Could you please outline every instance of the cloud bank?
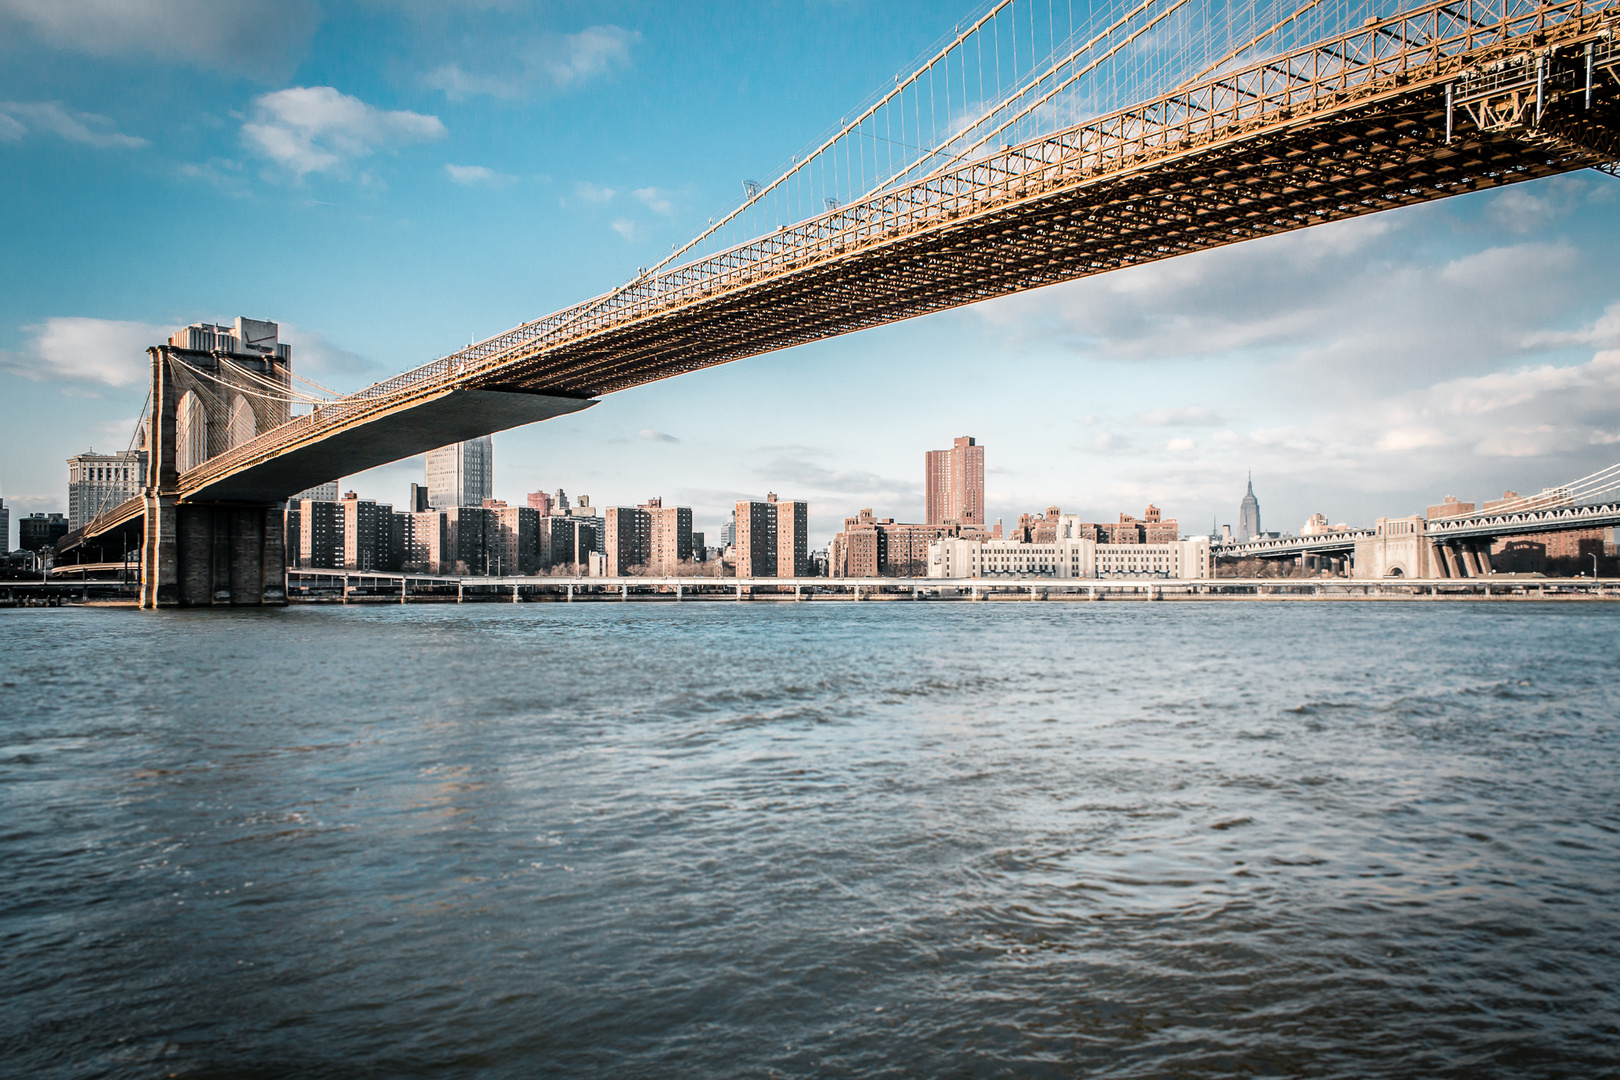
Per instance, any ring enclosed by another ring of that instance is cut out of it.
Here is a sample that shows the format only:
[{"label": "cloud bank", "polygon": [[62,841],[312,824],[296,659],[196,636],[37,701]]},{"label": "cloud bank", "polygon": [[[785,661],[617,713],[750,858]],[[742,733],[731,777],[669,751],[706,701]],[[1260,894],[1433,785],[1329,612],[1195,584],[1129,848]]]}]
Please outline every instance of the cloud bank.
[{"label": "cloud bank", "polygon": [[17,0],[0,0],[0,37],[29,38],[48,47],[103,58],[158,56],[167,61],[230,71],[270,81],[284,76],[306,49],[320,18],[315,0]]},{"label": "cloud bank", "polygon": [[506,99],[524,98],[541,89],[567,90],[630,65],[630,48],[639,38],[639,34],[614,25],[597,25],[573,34],[537,36],[519,44],[500,58],[481,58],[477,64],[446,63],[437,68],[425,79],[428,85],[445,93],[452,100],[459,101],[482,95]]},{"label": "cloud bank", "polygon": [[24,353],[0,353],[0,366],[33,380],[124,388],[143,384],[150,380],[150,362],[145,348],[166,342],[176,328],[135,321],[109,320],[85,317],[53,317],[23,328],[32,335]]},{"label": "cloud bank", "polygon": [[29,133],[50,133],[67,141],[100,149],[111,148],[136,148],[148,145],[147,139],[118,132],[113,121],[104,115],[76,111],[58,101],[48,102],[0,102],[0,142],[19,141]]}]

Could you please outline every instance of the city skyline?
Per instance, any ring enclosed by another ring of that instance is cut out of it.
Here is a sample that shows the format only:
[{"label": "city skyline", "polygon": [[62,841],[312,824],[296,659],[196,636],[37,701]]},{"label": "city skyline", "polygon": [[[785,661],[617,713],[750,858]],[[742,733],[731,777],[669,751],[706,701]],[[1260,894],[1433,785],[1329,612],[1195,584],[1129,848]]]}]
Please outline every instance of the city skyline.
[{"label": "city skyline", "polygon": [[[272,27],[248,69],[175,48],[167,65],[158,27],[87,43],[8,7],[0,10],[1,190],[15,210],[0,226],[7,252],[51,251],[50,260],[11,259],[0,273],[0,418],[12,435],[0,465],[0,489],[16,514],[67,511],[61,462],[89,447],[125,447],[141,405],[146,348],[193,321],[226,323],[238,313],[281,321],[299,375],[345,391],[620,283],[737,197],[741,178],[765,173],[949,29],[960,12],[921,4],[714,13],[707,23],[648,5],[422,14],[334,3],[296,29]],[[987,521],[1057,502],[1093,518],[1156,500],[1190,520],[1236,524],[1235,497],[1250,466],[1264,487],[1269,527],[1292,532],[1314,512],[1358,524],[1420,509],[1448,491],[1472,500],[1560,483],[1620,458],[1620,270],[1609,255],[1620,232],[1620,183],[1590,172],[1442,201],[1115,273],[756,358],[610,396],[588,412],[494,437],[507,468],[492,494],[509,502],[563,482],[608,506],[659,490],[710,524],[737,501],[789,489],[811,504],[811,541],[821,547],[851,511],[875,503],[901,521],[926,519],[915,453],[967,429],[996,450],[985,493]],[[282,273],[194,263],[183,256],[199,236],[275,235]],[[365,497],[393,503],[423,468],[420,457],[344,480]],[[218,42],[247,31],[246,15],[223,6],[195,19],[187,32]],[[560,67],[523,68],[522,49],[552,49]],[[877,425],[861,402],[903,401]],[[667,104],[650,117],[641,104],[655,94]]]}]

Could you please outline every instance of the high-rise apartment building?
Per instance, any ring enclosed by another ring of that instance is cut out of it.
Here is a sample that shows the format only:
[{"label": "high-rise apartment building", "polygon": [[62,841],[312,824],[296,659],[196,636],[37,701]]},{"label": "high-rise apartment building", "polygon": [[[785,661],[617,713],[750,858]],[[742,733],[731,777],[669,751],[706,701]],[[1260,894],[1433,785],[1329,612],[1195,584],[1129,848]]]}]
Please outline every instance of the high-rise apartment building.
[{"label": "high-rise apartment building", "polygon": [[448,572],[441,568],[448,547],[446,519],[444,511],[428,510],[409,514],[410,525],[405,554],[404,567],[415,572],[436,574]]},{"label": "high-rise apartment building", "polygon": [[11,551],[10,540],[10,510],[6,507],[3,497],[0,497],[0,556]]},{"label": "high-rise apartment building", "polygon": [[951,449],[927,452],[925,462],[926,506],[926,524],[939,525],[949,522],[979,525],[984,524],[984,447],[978,445],[973,437],[955,438]]},{"label": "high-rise apartment building", "polygon": [[343,546],[342,565],[344,569],[366,571],[384,571],[398,568],[391,565],[391,535],[393,512],[391,506],[361,499],[353,492],[348,492],[339,503],[342,521]]},{"label": "high-rise apartment building", "polygon": [[429,507],[435,509],[449,509],[455,507],[482,507],[484,500],[493,497],[493,454],[491,437],[485,436],[429,451],[426,458],[426,480]]},{"label": "high-rise apartment building", "polygon": [[544,491],[528,493],[527,502],[529,506],[537,511],[540,516],[544,517],[551,515],[552,499],[550,494]]},{"label": "high-rise apartment building", "polygon": [[299,529],[298,566],[307,569],[337,569],[343,567],[344,545],[343,513],[338,501],[304,500],[299,505]]},{"label": "high-rise apartment building", "polygon": [[807,502],[777,500],[773,494],[776,517],[776,575],[784,577],[801,577],[810,575],[808,539]]},{"label": "high-rise apartment building", "polygon": [[111,454],[97,454],[91,451],[66,459],[69,467],[68,521],[70,529],[81,528],[96,516],[139,494],[145,482],[146,456],[145,451],[124,451]]},{"label": "high-rise apartment building", "polygon": [[736,572],[739,577],[775,577],[806,576],[809,572],[807,529],[807,502],[780,500],[775,493],[769,493],[763,502],[749,500],[737,501],[734,511]]},{"label": "high-rise apartment building", "polygon": [[459,506],[441,510],[445,523],[444,547],[437,572],[443,574],[468,575],[482,575],[486,573],[486,557],[489,553],[488,538],[491,520],[495,511],[478,506]]},{"label": "high-rise apartment building", "polygon": [[737,577],[777,577],[777,521],[774,493],[765,501],[742,500],[735,504],[735,565]]},{"label": "high-rise apartment building", "polygon": [[356,493],[350,491],[339,502],[343,540],[342,567],[350,570],[373,571],[379,569],[376,563],[377,531],[377,505],[373,500],[360,500]]},{"label": "high-rise apartment building", "polygon": [[540,514],[533,506],[492,508],[488,540],[489,550],[489,573],[499,575],[531,575],[539,569]]},{"label": "high-rise apartment building", "polygon": [[591,555],[601,547],[601,538],[598,533],[599,519],[585,519],[556,514],[540,519],[539,554],[541,570],[561,567],[571,572],[583,573]]},{"label": "high-rise apartment building", "polygon": [[694,557],[694,535],[692,529],[692,511],[690,507],[662,507],[661,498],[653,497],[641,507],[650,515],[650,533],[647,566],[652,574],[663,576],[676,575],[679,564]]},{"label": "high-rise apartment building", "polygon": [[607,507],[604,512],[603,553],[607,576],[623,576],[635,569],[647,567],[650,559],[652,518],[648,510],[641,507]]}]

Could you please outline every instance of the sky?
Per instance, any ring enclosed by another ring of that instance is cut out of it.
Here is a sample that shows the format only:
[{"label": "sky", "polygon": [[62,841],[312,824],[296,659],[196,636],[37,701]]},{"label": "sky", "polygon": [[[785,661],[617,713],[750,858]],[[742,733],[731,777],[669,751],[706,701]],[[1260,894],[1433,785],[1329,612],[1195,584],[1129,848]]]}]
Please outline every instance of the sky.
[{"label": "sky", "polygon": [[[13,515],[66,510],[67,456],[128,447],[147,388],[145,349],[191,321],[278,320],[302,376],[346,392],[613,287],[658,258],[901,71],[969,12],[969,3],[780,0],[749,3],[523,3],[516,0],[0,0],[0,492]],[[904,521],[923,519],[923,453],[970,434],[985,445],[990,519],[1056,506],[1103,521],[1156,504],[1191,534],[1232,522],[1251,473],[1267,530],[1295,531],[1315,511],[1351,525],[1419,511],[1450,493],[1471,501],[1563,483],[1620,459],[1620,180],[1590,170],[1154,263],[729,364],[608,396],[583,413],[495,435],[495,494],[515,504],[542,487],[608,505],[663,501],[693,507],[696,528],[714,533],[735,500],[773,493],[809,502],[813,545],[820,547],[861,507]],[[343,480],[364,497],[400,504],[424,470],[419,457]]]}]

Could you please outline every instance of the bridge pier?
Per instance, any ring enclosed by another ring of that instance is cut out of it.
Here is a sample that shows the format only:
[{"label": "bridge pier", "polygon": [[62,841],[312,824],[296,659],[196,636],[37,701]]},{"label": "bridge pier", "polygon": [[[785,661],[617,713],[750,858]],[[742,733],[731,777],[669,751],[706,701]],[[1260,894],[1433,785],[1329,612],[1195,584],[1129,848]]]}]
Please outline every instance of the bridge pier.
[{"label": "bridge pier", "polygon": [[173,496],[148,495],[146,505],[140,608],[149,610],[164,607],[233,606],[282,606],[286,605],[284,516],[282,505],[245,505],[181,504]]},{"label": "bridge pier", "polygon": [[181,503],[178,497],[177,410],[186,388],[168,363],[166,348],[150,350],[152,385],[142,556],[141,608],[212,606],[284,606],[286,602],[285,530],[284,503]]}]

